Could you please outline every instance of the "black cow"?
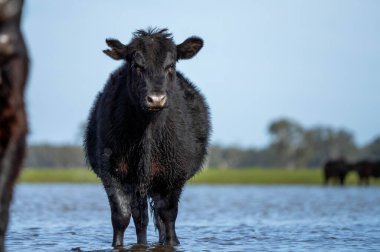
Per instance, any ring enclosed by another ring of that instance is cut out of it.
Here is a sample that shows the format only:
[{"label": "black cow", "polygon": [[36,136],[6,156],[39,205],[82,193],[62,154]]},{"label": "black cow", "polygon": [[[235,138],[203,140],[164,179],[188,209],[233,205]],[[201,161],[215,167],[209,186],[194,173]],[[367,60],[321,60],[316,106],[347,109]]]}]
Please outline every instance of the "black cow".
[{"label": "black cow", "polygon": [[380,161],[375,161],[363,160],[356,163],[355,166],[358,176],[358,184],[361,185],[369,185],[369,181],[370,177],[379,178],[380,176]]},{"label": "black cow", "polygon": [[203,96],[194,85],[176,70],[176,61],[183,59],[189,59],[196,55],[203,45],[202,38],[190,37],[177,46],[166,29],[159,30],[150,28],[146,31],[142,30],[136,31],[130,43],[126,45],[114,39],[107,39],[106,42],[110,49],[103,52],[114,59],[126,61],[123,65],[111,75],[103,90],[97,97],[89,117],[85,140],[85,149],[88,161],[94,171],[102,181],[110,203],[113,229],[113,247],[123,246],[123,236],[132,216],[135,224],[138,243],[146,243],[146,231],[148,223],[148,199],[153,210],[155,223],[159,233],[159,243],[171,245],[179,244],[175,230],[175,225],[178,209],[178,204],[182,189],[186,181],[199,171],[206,155],[210,131],[210,125],[208,107]]},{"label": "black cow", "polygon": [[324,171],[324,183],[326,186],[329,182],[329,180],[335,181],[339,183],[339,184],[343,186],[345,182],[345,179],[347,175],[353,168],[353,166],[349,164],[342,159],[337,159],[339,160],[330,160],[325,163],[323,171]]},{"label": "black cow", "polygon": [[12,197],[13,187],[20,170],[25,150],[25,142],[27,131],[27,127],[26,112],[24,106],[24,93],[29,65],[27,51],[20,28],[23,0],[5,0],[0,2],[0,252],[4,251],[4,238],[8,222],[9,208]]}]

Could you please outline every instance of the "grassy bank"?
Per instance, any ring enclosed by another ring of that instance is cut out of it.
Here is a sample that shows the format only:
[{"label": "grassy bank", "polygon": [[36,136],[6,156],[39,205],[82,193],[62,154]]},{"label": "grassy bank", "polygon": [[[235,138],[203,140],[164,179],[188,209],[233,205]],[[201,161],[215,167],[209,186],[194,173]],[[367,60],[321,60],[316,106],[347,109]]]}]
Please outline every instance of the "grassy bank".
[{"label": "grassy bank", "polygon": [[96,183],[100,182],[96,175],[88,169],[84,168],[64,168],[58,169],[36,168],[26,168],[22,170],[22,171],[18,180],[23,183],[25,182],[32,183],[56,183],[54,182],[63,183]]},{"label": "grassy bank", "polygon": [[[296,184],[315,185],[319,185],[323,183],[323,175],[321,169],[303,169],[291,170],[276,168],[278,169],[268,168],[251,168],[249,169],[242,169],[238,170],[234,169],[209,169],[203,171],[192,179],[190,183],[199,184],[205,183],[210,184],[284,184]],[[345,183],[352,185],[357,185],[357,177],[355,173],[350,173]],[[370,181],[373,183],[375,182],[380,185],[380,180],[376,181]]]},{"label": "grassy bank", "polygon": [[[322,184],[322,173],[320,169],[299,169],[295,170],[275,169],[251,168],[249,169],[206,169],[197,174],[195,177],[190,180],[190,183],[195,184],[302,184],[317,185]],[[99,180],[93,172],[85,168],[55,169],[46,169],[28,168],[23,170],[19,179],[20,182],[35,183],[54,182],[71,183],[99,183]],[[355,173],[351,173],[347,179],[347,184],[356,185],[357,183],[357,177]],[[374,184],[380,185],[380,179],[370,181]]]}]

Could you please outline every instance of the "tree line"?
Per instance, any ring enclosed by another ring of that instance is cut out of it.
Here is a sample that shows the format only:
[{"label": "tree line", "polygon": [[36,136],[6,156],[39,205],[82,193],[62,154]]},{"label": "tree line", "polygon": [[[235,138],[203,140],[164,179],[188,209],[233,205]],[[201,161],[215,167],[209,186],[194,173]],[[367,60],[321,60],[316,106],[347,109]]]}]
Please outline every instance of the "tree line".
[{"label": "tree line", "polygon": [[[257,167],[310,168],[320,168],[327,160],[336,159],[344,159],[350,162],[353,162],[364,159],[369,160],[380,160],[380,135],[365,146],[359,147],[355,142],[353,134],[349,131],[345,129],[337,129],[326,126],[317,126],[309,128],[304,127],[294,120],[288,119],[279,119],[269,123],[268,132],[270,136],[270,143],[266,146],[262,148],[245,148],[229,146],[214,145],[210,147],[207,162],[207,166],[217,168],[243,168],[257,166]],[[86,165],[83,151],[80,145],[59,145],[40,144],[29,146],[26,160],[23,166],[30,167],[46,167],[50,168],[67,167],[82,167]]]},{"label": "tree line", "polygon": [[342,159],[351,162],[355,162],[361,160],[380,160],[380,136],[376,137],[373,141],[362,147],[357,146],[352,133],[345,129],[337,129],[326,126],[317,126],[309,128],[305,128],[296,121],[289,119],[278,119],[269,124],[268,131],[271,140],[269,145],[263,148],[250,148],[244,149],[236,147],[232,147],[212,146],[209,164],[212,167],[232,167],[241,168],[255,166],[265,167],[304,168],[320,168],[327,160]]}]

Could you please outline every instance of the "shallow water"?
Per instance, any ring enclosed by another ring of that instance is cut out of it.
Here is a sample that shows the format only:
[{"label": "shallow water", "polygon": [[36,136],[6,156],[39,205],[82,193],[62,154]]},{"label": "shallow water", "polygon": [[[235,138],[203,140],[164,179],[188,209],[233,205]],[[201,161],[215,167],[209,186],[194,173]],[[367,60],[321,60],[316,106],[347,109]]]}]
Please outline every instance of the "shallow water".
[{"label": "shallow water", "polygon": [[[185,188],[182,196],[177,224],[177,231],[181,244],[175,248],[155,245],[158,235],[150,221],[148,231],[148,246],[135,246],[136,238],[132,221],[126,232],[125,239],[125,251],[311,251],[380,251],[380,187],[345,187],[267,186],[198,186],[192,185]],[[15,190],[15,200],[11,209],[11,220],[6,240],[7,251],[111,251],[112,231],[108,202],[102,187],[98,185],[44,184],[21,184]]]}]

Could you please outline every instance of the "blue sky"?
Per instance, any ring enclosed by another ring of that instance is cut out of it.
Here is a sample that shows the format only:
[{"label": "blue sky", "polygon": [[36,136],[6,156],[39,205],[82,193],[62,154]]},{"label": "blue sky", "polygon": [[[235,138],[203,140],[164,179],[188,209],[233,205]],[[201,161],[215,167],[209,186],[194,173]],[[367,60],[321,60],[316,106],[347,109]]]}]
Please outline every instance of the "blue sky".
[{"label": "blue sky", "polygon": [[207,99],[211,108],[213,128],[212,142],[227,145],[253,146],[260,147],[269,143],[267,128],[270,121],[283,117],[292,118],[306,127],[321,125],[350,129],[359,145],[367,143],[380,134],[380,1],[373,0],[317,1],[206,1],[202,0],[184,1],[114,1],[66,0],[44,1],[28,0],[25,5],[23,27],[30,52],[32,65],[27,94],[30,128],[29,142],[74,143],[81,122],[85,121],[95,96],[103,87],[110,73],[122,63],[112,60],[101,52],[106,48],[105,38],[114,37],[127,44],[133,31],[150,26],[167,27],[173,34],[177,44],[193,34],[204,38],[205,46],[194,59],[179,62],[177,68],[199,87]]}]

